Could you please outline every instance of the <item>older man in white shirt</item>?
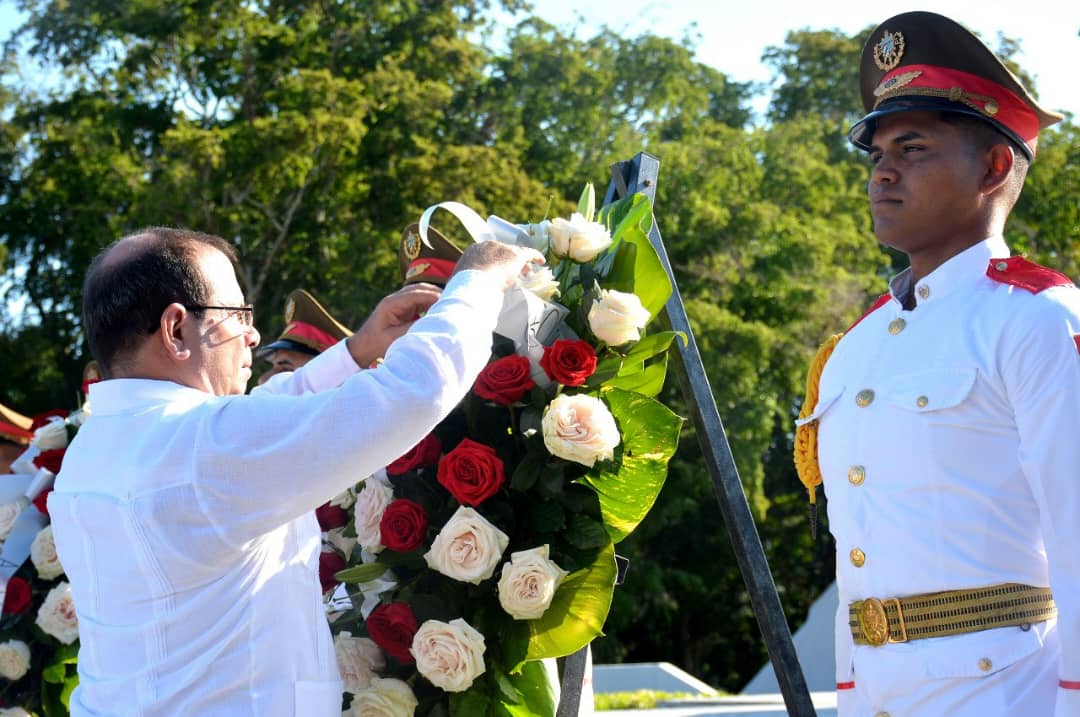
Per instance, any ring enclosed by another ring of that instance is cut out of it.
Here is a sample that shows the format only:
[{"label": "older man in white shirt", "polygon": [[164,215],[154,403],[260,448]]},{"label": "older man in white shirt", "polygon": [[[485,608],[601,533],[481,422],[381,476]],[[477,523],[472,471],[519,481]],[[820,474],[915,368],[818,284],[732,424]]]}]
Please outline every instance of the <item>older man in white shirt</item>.
[{"label": "older man in white shirt", "polygon": [[[313,508],[413,447],[459,401],[487,360],[504,289],[529,261],[542,260],[537,253],[488,242],[470,247],[444,291],[418,284],[385,298],[360,330],[292,374],[277,377],[250,395],[244,396],[258,335],[234,273],[232,249],[222,239],[194,232],[155,228],[117,241],[93,261],[84,288],[84,322],[91,347],[107,378],[90,389],[94,414],[73,442],[49,503],[59,555],[69,578],[80,627],[80,684],[70,699],[73,717],[99,715],[265,717],[339,717],[342,689],[317,579],[320,536]],[[386,354],[376,370],[362,369]]]}]

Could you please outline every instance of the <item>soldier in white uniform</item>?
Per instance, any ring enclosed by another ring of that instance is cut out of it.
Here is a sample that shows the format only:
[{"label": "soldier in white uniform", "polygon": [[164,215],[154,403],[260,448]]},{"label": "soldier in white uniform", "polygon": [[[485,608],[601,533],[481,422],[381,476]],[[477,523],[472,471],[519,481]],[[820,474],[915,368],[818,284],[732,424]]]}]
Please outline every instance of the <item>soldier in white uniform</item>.
[{"label": "soldier in white uniform", "polygon": [[1002,233],[1036,150],[1038,131],[1061,118],[1040,108],[1018,81],[976,37],[947,18],[923,11],[893,17],[874,30],[862,54],[861,93],[868,113],[848,135],[874,162],[868,189],[877,240],[907,254],[911,265],[889,283],[889,289],[848,332],[830,338],[814,361],[797,433],[796,462],[811,494],[822,481],[828,498],[829,527],[836,540],[840,603],[836,624],[838,698],[841,717],[1026,717],[1080,715],[1080,612],[1080,292],[1066,276],[1010,254]]}]

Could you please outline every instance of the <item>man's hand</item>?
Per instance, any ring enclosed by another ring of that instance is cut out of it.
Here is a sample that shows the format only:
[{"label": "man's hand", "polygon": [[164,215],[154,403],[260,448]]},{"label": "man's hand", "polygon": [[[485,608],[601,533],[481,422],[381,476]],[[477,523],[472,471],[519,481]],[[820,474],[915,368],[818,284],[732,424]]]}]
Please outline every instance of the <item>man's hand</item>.
[{"label": "man's hand", "polygon": [[542,254],[534,249],[504,244],[496,241],[486,241],[473,244],[466,248],[456,265],[454,273],[466,270],[476,270],[488,272],[501,281],[504,289],[510,287],[515,279],[532,263],[544,263],[545,259]]},{"label": "man's hand", "polygon": [[406,332],[419,315],[427,311],[439,298],[441,291],[438,287],[429,284],[415,283],[387,296],[380,301],[371,315],[364,323],[359,330],[346,340],[349,351],[360,367],[367,368],[384,355],[390,344]]}]

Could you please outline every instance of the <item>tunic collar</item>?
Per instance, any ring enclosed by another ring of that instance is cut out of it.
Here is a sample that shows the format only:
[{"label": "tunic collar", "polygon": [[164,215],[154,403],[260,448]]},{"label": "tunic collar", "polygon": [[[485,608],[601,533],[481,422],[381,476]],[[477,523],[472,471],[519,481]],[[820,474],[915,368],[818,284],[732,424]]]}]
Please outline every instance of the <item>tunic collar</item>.
[{"label": "tunic collar", "polygon": [[[918,281],[913,288],[917,304],[923,304],[942,298],[958,288],[970,287],[985,276],[987,265],[992,258],[1006,258],[1010,256],[1010,251],[1002,236],[998,235],[987,238],[949,259],[932,272]],[[895,302],[902,303],[902,297],[911,294],[912,277],[910,266],[892,278],[889,284],[890,292]]]},{"label": "tunic collar", "polygon": [[113,415],[137,412],[164,404],[170,404],[182,408],[198,405],[214,398],[212,394],[169,381],[146,379],[111,379],[95,383],[90,386],[89,395],[93,416]]}]

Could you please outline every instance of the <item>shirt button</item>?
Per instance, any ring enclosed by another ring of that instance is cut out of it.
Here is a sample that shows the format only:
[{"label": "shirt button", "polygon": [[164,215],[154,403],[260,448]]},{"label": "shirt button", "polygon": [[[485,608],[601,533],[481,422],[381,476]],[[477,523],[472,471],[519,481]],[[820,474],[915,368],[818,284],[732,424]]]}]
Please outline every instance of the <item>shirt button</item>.
[{"label": "shirt button", "polygon": [[984,672],[988,672],[992,669],[993,665],[992,660],[984,657],[978,661],[978,666],[980,670]]},{"label": "shirt button", "polygon": [[862,567],[865,563],[866,557],[864,552],[858,548],[853,548],[849,554],[850,561],[854,567]]},{"label": "shirt button", "polygon": [[855,402],[858,407],[864,407],[869,406],[873,401],[875,395],[873,389],[864,389],[856,393]]},{"label": "shirt button", "polygon": [[850,466],[848,473],[848,480],[852,485],[857,486],[863,484],[866,475],[864,466],[859,465]]},{"label": "shirt button", "polygon": [[929,401],[928,397],[924,395],[920,395],[916,400],[916,405],[920,408],[924,408],[928,405]]},{"label": "shirt button", "polygon": [[903,331],[906,326],[906,321],[902,318],[897,318],[889,323],[888,328],[889,334],[896,335]]},{"label": "shirt button", "polygon": [[922,299],[927,299],[931,293],[929,285],[920,285],[917,289],[918,296]]}]

